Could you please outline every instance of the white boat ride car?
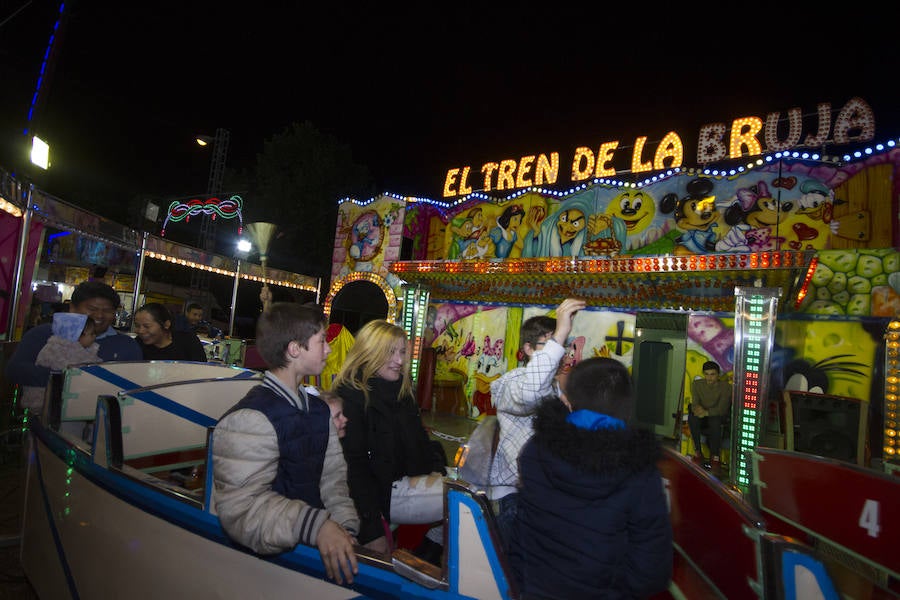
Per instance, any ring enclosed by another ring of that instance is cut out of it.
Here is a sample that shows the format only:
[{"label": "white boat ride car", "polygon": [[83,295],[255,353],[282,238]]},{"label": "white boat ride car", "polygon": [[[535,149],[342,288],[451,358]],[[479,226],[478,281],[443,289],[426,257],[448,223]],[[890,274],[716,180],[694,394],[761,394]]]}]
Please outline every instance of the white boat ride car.
[{"label": "white boat ride car", "polygon": [[30,454],[21,546],[23,568],[41,598],[277,598],[286,597],[333,598],[515,598],[498,545],[498,536],[487,499],[458,481],[446,480],[446,544],[441,568],[423,561],[402,549],[389,557],[358,547],[359,571],[352,585],[338,585],[327,579],[317,548],[299,545],[291,552],[262,557],[232,542],[219,525],[212,496],[212,430],[218,418],[262,379],[258,371],[214,364],[156,361],[73,366],[51,378],[43,415],[30,421]]},{"label": "white boat ride car", "polygon": [[[233,542],[220,527],[214,504],[211,461],[216,420],[263,378],[259,371],[213,363],[150,361],[76,365],[50,377],[43,414],[30,420],[29,455],[20,557],[26,575],[41,599],[146,598],[443,598],[513,599],[519,596],[500,545],[494,514],[486,495],[464,481],[445,477],[444,552],[439,566],[424,561],[402,548],[388,556],[358,547],[359,572],[352,585],[338,585],[327,578],[317,548],[302,545],[282,554],[262,557]],[[672,448],[664,448],[659,464],[669,501],[674,547],[673,577],[668,590],[656,598],[726,598],[733,600],[812,598],[838,600],[848,588],[856,589],[855,597],[876,600],[896,592],[900,560],[892,550],[897,530],[889,508],[900,502],[900,486],[895,477],[870,473],[856,465],[797,452],[758,448],[752,453],[754,484],[748,495],[738,494]],[[833,558],[839,552],[866,568],[848,570]]]}]

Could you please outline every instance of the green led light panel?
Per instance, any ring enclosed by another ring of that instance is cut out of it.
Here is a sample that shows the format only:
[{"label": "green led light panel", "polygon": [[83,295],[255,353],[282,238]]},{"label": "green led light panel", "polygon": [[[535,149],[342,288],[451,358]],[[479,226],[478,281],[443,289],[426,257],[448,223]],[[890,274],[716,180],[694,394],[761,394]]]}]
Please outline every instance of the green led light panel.
[{"label": "green led light panel", "polygon": [[777,305],[781,289],[737,287],[735,291],[735,319],[734,400],[732,408],[732,422],[738,424],[731,457],[733,481],[742,491],[746,492],[751,481],[749,453],[761,442],[762,417],[768,401],[767,393],[771,355],[774,342]]}]

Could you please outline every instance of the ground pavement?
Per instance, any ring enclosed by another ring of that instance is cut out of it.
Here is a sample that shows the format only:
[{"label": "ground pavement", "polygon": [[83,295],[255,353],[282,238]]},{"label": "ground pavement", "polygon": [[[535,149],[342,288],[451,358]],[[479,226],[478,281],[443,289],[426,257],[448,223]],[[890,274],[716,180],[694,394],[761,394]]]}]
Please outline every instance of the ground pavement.
[{"label": "ground pavement", "polygon": [[19,560],[19,541],[24,502],[25,478],[25,466],[21,435],[18,431],[5,431],[0,440],[0,600],[34,600],[38,597],[24,575]]}]

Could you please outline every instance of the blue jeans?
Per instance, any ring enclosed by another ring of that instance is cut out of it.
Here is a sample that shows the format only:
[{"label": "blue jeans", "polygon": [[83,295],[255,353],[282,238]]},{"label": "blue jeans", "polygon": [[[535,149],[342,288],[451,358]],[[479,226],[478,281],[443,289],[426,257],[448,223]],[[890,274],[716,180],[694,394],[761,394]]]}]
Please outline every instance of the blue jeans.
[{"label": "blue jeans", "polygon": [[688,417],[688,422],[696,454],[702,455],[701,440],[702,433],[706,433],[708,445],[710,451],[710,460],[715,456],[719,456],[721,448],[722,436],[723,416],[717,416],[697,417],[691,413]]},{"label": "blue jeans", "polygon": [[510,536],[516,519],[518,506],[518,493],[511,493],[498,500],[499,510],[496,519],[504,552],[508,552]]}]

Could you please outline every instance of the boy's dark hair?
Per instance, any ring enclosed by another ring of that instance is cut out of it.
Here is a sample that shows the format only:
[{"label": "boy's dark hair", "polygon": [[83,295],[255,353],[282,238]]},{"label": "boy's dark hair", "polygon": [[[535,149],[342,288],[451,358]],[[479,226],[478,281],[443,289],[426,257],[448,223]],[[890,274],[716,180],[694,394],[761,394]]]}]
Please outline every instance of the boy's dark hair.
[{"label": "boy's dark hair", "polygon": [[611,416],[626,422],[631,421],[634,401],[632,379],[626,367],[617,360],[603,357],[595,357],[579,361],[569,374],[565,384],[566,397],[573,410],[585,409]]},{"label": "boy's dark hair", "polygon": [[76,306],[90,299],[99,298],[107,299],[111,302],[114,309],[120,306],[120,298],[117,292],[110,286],[100,281],[85,281],[77,285],[71,297],[71,303]]},{"label": "boy's dark hair", "polygon": [[303,305],[287,302],[276,302],[260,315],[256,327],[256,344],[260,355],[269,367],[273,369],[286,366],[287,362],[285,355],[289,343],[294,340],[303,347],[308,348],[309,339],[327,326],[327,320],[320,306],[308,303]]},{"label": "boy's dark hair", "polygon": [[705,361],[702,367],[702,371],[704,372],[708,370],[714,370],[719,373],[721,373],[721,369],[718,363],[714,361]]},{"label": "boy's dark hair", "polygon": [[196,302],[190,302],[185,306],[184,313],[186,314],[191,311],[197,309],[203,310],[203,306],[200,304]]},{"label": "boy's dark hair", "polygon": [[520,348],[524,347],[525,343],[529,343],[533,347],[539,342],[540,338],[550,333],[553,333],[556,327],[556,319],[542,315],[529,318],[523,324],[520,330],[520,339],[519,344]]}]

